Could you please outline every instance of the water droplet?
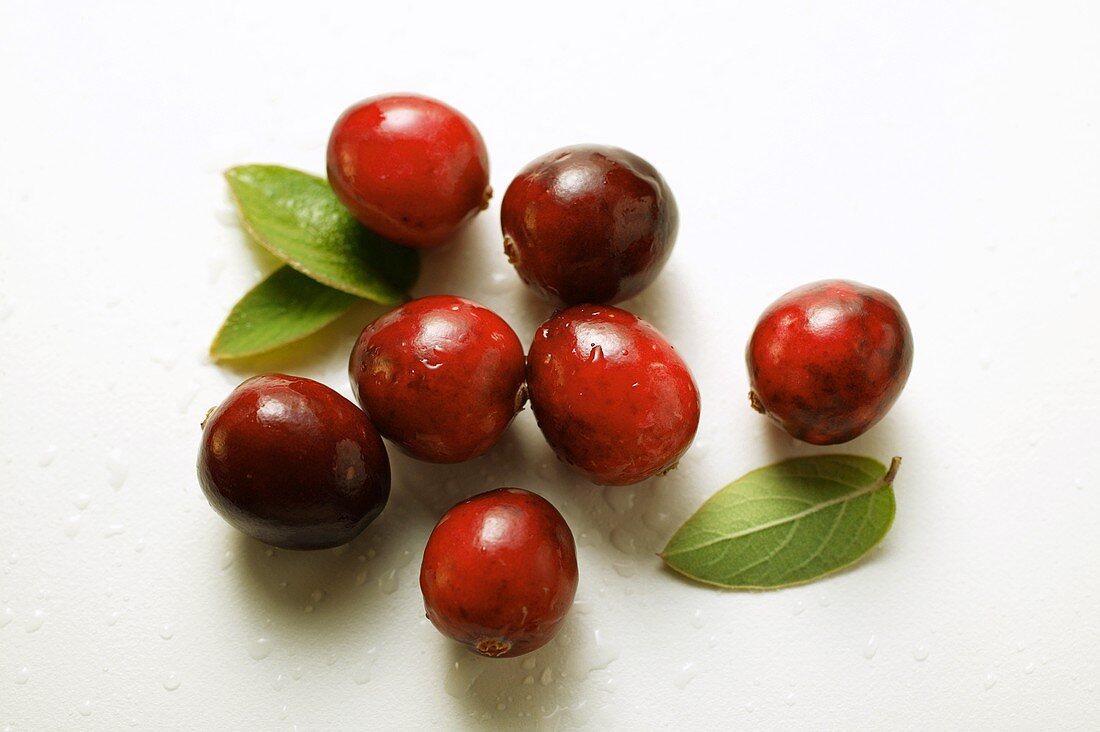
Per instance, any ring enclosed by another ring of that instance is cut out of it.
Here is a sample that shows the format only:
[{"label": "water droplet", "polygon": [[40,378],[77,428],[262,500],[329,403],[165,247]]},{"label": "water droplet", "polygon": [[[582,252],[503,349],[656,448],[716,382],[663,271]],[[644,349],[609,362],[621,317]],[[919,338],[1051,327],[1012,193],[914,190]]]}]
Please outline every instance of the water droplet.
[{"label": "water droplet", "polygon": [[162,348],[155,351],[151,356],[151,360],[155,363],[161,366],[166,370],[170,370],[175,367],[180,357],[180,351],[167,348]]},{"label": "water droplet", "polygon": [[577,545],[580,547],[594,547],[602,545],[603,541],[602,533],[592,530],[587,531],[581,531],[576,537]]},{"label": "water droplet", "polygon": [[35,609],[25,624],[25,631],[28,633],[32,633],[41,628],[45,621],[46,617],[45,613],[40,609]]},{"label": "water droplet", "polygon": [[449,695],[456,698],[464,698],[482,671],[474,662],[475,658],[456,660],[448,670],[444,680],[444,688]]},{"label": "water droplet", "polygon": [[785,704],[789,707],[793,707],[796,703],[796,694],[792,691],[787,694],[784,700]]},{"label": "water droplet", "polygon": [[220,563],[220,567],[223,571],[227,569],[233,564],[235,557],[233,551],[227,550],[223,555]]},{"label": "water droplet", "polygon": [[273,644],[269,638],[261,636],[252,641],[249,645],[248,651],[250,656],[255,660],[261,660],[267,657],[272,652]]},{"label": "water droplet", "polygon": [[288,715],[288,706],[284,704],[280,709],[278,716],[280,720],[285,720]]},{"label": "water droplet", "polygon": [[38,464],[41,467],[48,467],[53,463],[58,453],[58,449],[56,445],[51,444],[39,455]]},{"label": "water droplet", "polygon": [[913,649],[913,656],[916,661],[921,662],[927,659],[929,655],[929,650],[928,646],[924,644],[920,644]]},{"label": "water droplet", "polygon": [[21,666],[17,671],[15,675],[15,683],[21,685],[26,684],[29,679],[29,669],[25,666]]},{"label": "water droplet", "polygon": [[381,576],[378,581],[379,587],[384,594],[392,594],[398,589],[398,580],[396,574],[396,569],[391,569]]},{"label": "water droplet", "polygon": [[353,673],[353,680],[358,685],[363,685],[367,683],[371,680],[372,670],[375,660],[376,649],[373,647],[366,651],[366,657],[359,665]]},{"label": "water droplet", "polygon": [[91,700],[86,700],[78,707],[78,711],[81,716],[85,717],[89,717],[93,712],[93,706]]},{"label": "water droplet", "polygon": [[174,691],[179,688],[181,682],[178,674],[174,672],[169,672],[163,679],[162,683],[165,690],[170,691]]},{"label": "water droplet", "polygon": [[13,315],[16,309],[17,301],[12,296],[6,296],[0,299],[0,320],[5,321]]},{"label": "water droplet", "polygon": [[523,680],[523,685],[534,685],[534,679],[533,675],[528,674]]},{"label": "water droplet", "polygon": [[537,659],[533,656],[529,655],[523,660],[522,664],[522,668],[526,670],[533,670],[537,664]]},{"label": "water droplet", "polygon": [[997,677],[992,671],[988,671],[984,678],[984,689],[989,690],[993,688],[997,682]]},{"label": "water droplet", "polygon": [[108,455],[106,463],[108,472],[108,481],[111,487],[117,491],[124,485],[128,476],[128,467],[124,460],[124,456],[120,448],[114,448]]},{"label": "water droplet", "polygon": [[192,382],[188,387],[180,392],[176,402],[177,413],[181,414],[185,414],[193,402],[199,391],[200,387],[198,383]]},{"label": "water droplet", "polygon": [[331,653],[326,661],[326,665],[332,666],[336,663],[337,657],[336,653]]},{"label": "water droplet", "polygon": [[705,620],[702,613],[701,609],[696,609],[693,614],[691,620],[691,626],[697,629],[701,629],[705,624]]},{"label": "water droplet", "polygon": [[160,629],[159,634],[162,639],[168,640],[172,638],[174,634],[174,628],[171,623],[164,623]]},{"label": "water droplet", "polygon": [[239,218],[237,213],[234,209],[226,207],[215,209],[215,218],[219,223],[228,228],[237,228],[239,224]]},{"label": "water droplet", "polygon": [[120,535],[125,532],[125,525],[116,523],[108,526],[104,531],[103,537],[108,538]]},{"label": "water droplet", "polygon": [[587,665],[590,672],[605,669],[620,656],[620,649],[618,644],[599,628],[591,632],[595,644],[590,646],[590,653]]},{"label": "water droplet", "polygon": [[636,563],[632,560],[622,560],[613,562],[613,568],[619,576],[626,578],[633,577],[636,573]]},{"label": "water droplet", "polygon": [[594,345],[591,349],[588,358],[588,362],[594,364],[603,362],[605,359],[602,346],[598,345]]},{"label": "water droplet", "polygon": [[544,670],[540,677],[540,683],[544,686],[548,686],[552,683],[553,677],[553,673],[551,668],[548,665]]},{"label": "water droplet", "polygon": [[683,665],[681,669],[674,678],[674,684],[677,688],[682,690],[686,688],[689,683],[694,679],[697,674],[694,662],[688,662]]},{"label": "water droplet", "polygon": [[507,705],[503,702],[499,702],[496,706],[497,711],[504,711],[507,709]]},{"label": "water droplet", "polygon": [[284,675],[280,673],[276,675],[272,682],[272,687],[275,691],[279,691],[283,689],[285,684],[285,679]]},{"label": "water droplet", "polygon": [[873,633],[869,638],[863,649],[862,654],[865,659],[870,660],[874,657],[877,651],[877,638]]},{"label": "water droplet", "polygon": [[614,528],[610,533],[610,543],[617,549],[625,554],[631,555],[637,553],[637,549],[635,537],[633,534],[621,528]]},{"label": "water droplet", "polygon": [[76,537],[81,527],[81,516],[77,514],[69,517],[65,520],[64,534],[70,539]]},{"label": "water droplet", "polygon": [[77,509],[82,511],[88,508],[91,499],[88,493],[81,492],[73,500],[73,504]]},{"label": "water droplet", "polygon": [[14,617],[14,610],[10,607],[5,607],[0,613],[0,628],[5,627],[13,621]]},{"label": "water droplet", "polygon": [[489,279],[484,288],[491,294],[503,294],[508,291],[512,282],[512,277],[509,273],[501,271],[495,271],[490,274]]},{"label": "water droplet", "polygon": [[139,537],[136,541],[134,547],[134,551],[137,553],[141,553],[144,551],[146,544],[144,537]]},{"label": "water droplet", "polygon": [[792,615],[797,616],[804,612],[808,604],[802,599],[796,601],[792,609]]},{"label": "water droplet", "polygon": [[226,259],[218,254],[209,258],[207,262],[208,274],[208,282],[213,285],[219,280],[226,266]]},{"label": "water droplet", "polygon": [[755,712],[755,706],[754,702],[750,701],[745,703],[745,708],[746,712],[751,713]]},{"label": "water droplet", "polygon": [[109,626],[114,626],[117,622],[119,618],[119,612],[115,611],[110,612],[106,619],[106,624]]},{"label": "water droplet", "polygon": [[1024,669],[1025,674],[1030,674],[1034,672],[1036,666],[1034,662],[1029,662]]},{"label": "water droplet", "polygon": [[821,607],[828,607],[831,602],[830,598],[825,594],[821,594],[819,597],[818,602]]}]

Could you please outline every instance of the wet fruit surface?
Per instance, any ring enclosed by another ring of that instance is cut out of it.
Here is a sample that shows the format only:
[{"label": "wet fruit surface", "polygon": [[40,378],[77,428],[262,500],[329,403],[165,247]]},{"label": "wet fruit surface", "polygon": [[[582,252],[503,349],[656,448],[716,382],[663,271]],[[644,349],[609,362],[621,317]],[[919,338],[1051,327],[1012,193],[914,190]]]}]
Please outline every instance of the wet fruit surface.
[{"label": "wet fruit surface", "polygon": [[673,468],[693,440],[700,417],[699,393],[688,367],[674,349],[654,327],[626,311],[609,306],[581,305],[560,312],[538,328],[528,359],[528,381],[532,406],[540,428],[560,459],[581,471],[593,482],[606,485],[623,485],[635,483]]},{"label": "wet fruit surface", "polygon": [[451,296],[434,296],[417,299],[384,315],[365,328],[352,351],[349,372],[354,393],[380,433],[410,455],[426,461],[446,463],[459,462],[484,453],[496,443],[526,400],[523,346],[512,329],[497,314],[467,299]]},{"label": "wet fruit surface", "polygon": [[618,302],[639,293],[658,275],[672,251],[678,227],[678,210],[670,189],[652,164],[629,152],[615,147],[584,145],[555,150],[527,165],[510,184],[502,204],[501,219],[506,252],[522,279],[550,301],[565,304]]},{"label": "wet fruit surface", "polygon": [[913,358],[913,344],[908,322],[897,301],[884,291],[840,279],[808,284],[782,296],[763,313],[748,344],[746,356],[752,390],[750,398],[755,409],[762,411],[794,437],[813,444],[835,444],[853,440],[881,419],[900,395],[910,372]]},{"label": "wet fruit surface", "polygon": [[395,242],[415,247],[432,247],[445,243],[460,227],[486,206],[489,198],[488,157],[484,143],[476,127],[460,112],[434,99],[412,95],[388,95],[364,100],[345,111],[334,126],[327,148],[328,180],[339,199],[366,227]]},{"label": "wet fruit surface", "polygon": [[320,549],[344,544],[354,538],[381,512],[388,498],[390,485],[389,461],[382,440],[362,411],[330,388],[309,379],[279,374],[256,376],[242,383],[205,419],[198,463],[199,481],[212,507],[237,529],[268,544],[291,549]]},{"label": "wet fruit surface", "polygon": [[463,501],[446,512],[432,532],[424,552],[420,581],[428,619],[444,634],[483,655],[495,657],[517,656],[540,648],[554,637],[572,604],[579,580],[573,535],[561,515],[548,501],[533,493],[517,488],[500,488]]}]

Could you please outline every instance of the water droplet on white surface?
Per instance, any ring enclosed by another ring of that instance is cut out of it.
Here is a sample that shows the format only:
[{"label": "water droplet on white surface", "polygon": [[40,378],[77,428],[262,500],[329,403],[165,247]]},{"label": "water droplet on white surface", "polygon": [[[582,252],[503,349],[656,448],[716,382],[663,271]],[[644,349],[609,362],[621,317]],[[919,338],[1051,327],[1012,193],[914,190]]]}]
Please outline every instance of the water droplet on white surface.
[{"label": "water droplet on white surface", "polygon": [[326,661],[326,665],[331,666],[335,664],[337,660],[337,656],[335,653],[331,653]]},{"label": "water droplet on white surface", "polygon": [[43,450],[38,459],[38,465],[41,467],[48,467],[53,463],[58,453],[58,449],[56,445],[51,444]]},{"label": "water droplet on white surface", "polygon": [[637,549],[635,536],[631,533],[621,528],[615,528],[610,533],[610,543],[617,549],[625,554],[631,555],[637,553]]},{"label": "water droplet on white surface", "polygon": [[25,624],[24,628],[27,633],[31,633],[35,632],[41,628],[45,621],[46,617],[45,613],[40,609],[35,609],[27,620]]},{"label": "water droplet on white surface", "polygon": [[1025,674],[1030,674],[1034,672],[1036,666],[1034,662],[1029,662],[1024,669]]},{"label": "water droplet on white surface", "polygon": [[220,567],[223,571],[227,569],[233,564],[235,557],[233,551],[227,550],[223,555],[220,563]]},{"label": "water droplet on white surface", "polygon": [[499,702],[496,706],[497,711],[504,711],[507,709],[507,705],[503,702]]},{"label": "water droplet on white surface", "polygon": [[177,413],[181,414],[185,414],[193,402],[200,389],[200,385],[193,381],[188,387],[180,392],[176,402]]},{"label": "water droplet on white surface", "polygon": [[821,607],[828,607],[831,602],[830,598],[825,594],[821,594],[818,599],[818,602]]},{"label": "water droplet on white surface", "polygon": [[124,485],[128,476],[128,467],[125,461],[121,449],[115,447],[108,455],[106,463],[108,472],[108,481],[111,487],[117,491]]},{"label": "water droplet on white surface", "polygon": [[272,687],[275,691],[279,691],[283,689],[285,684],[285,679],[284,675],[280,673],[276,675],[272,682]]},{"label": "water droplet on white surface", "polygon": [[603,536],[597,531],[583,531],[576,535],[576,540],[578,547],[593,547],[600,546],[603,542]]},{"label": "water droplet on white surface", "polygon": [[12,296],[6,296],[0,299],[0,321],[5,321],[13,315],[16,309],[17,301]]},{"label": "water droplet on white surface", "polygon": [[592,632],[594,643],[590,648],[590,653],[587,664],[589,672],[605,669],[613,662],[619,658],[620,652],[619,645],[602,630],[597,629]]},{"label": "water droplet on white surface", "polygon": [[705,626],[705,620],[701,609],[697,609],[692,613],[691,624],[693,628],[700,629]]},{"label": "water droplet on white surface", "polygon": [[215,218],[219,223],[228,228],[237,228],[239,224],[239,217],[237,211],[231,208],[226,207],[222,207],[215,210]]},{"label": "water droplet on white surface", "polygon": [[153,352],[151,356],[151,360],[162,367],[166,370],[170,370],[175,367],[180,357],[180,351],[167,348],[162,348]]},{"label": "water droplet on white surface", "polygon": [[797,616],[804,612],[807,606],[806,601],[799,599],[801,600],[797,600],[792,608],[792,615]]},{"label": "water droplet on white surface", "polygon": [[984,680],[984,689],[989,690],[993,688],[997,682],[997,676],[991,671],[986,673]]},{"label": "water droplet on white surface", "polygon": [[91,700],[87,700],[78,706],[78,710],[79,714],[84,717],[89,717],[93,712],[93,706]]},{"label": "water droplet on white surface", "polygon": [[633,577],[636,573],[636,565],[633,560],[622,560],[613,562],[613,568],[619,576],[626,578]]},{"label": "water droplet on white surface", "polygon": [[166,623],[161,626],[159,633],[160,637],[165,640],[169,640],[173,637],[174,633],[174,626],[170,623]]},{"label": "water droplet on white surface", "polygon": [[280,709],[278,716],[280,720],[285,720],[288,716],[288,706],[284,704]]},{"label": "water droplet on white surface", "polygon": [[103,534],[104,538],[109,538],[123,534],[125,531],[125,526],[119,523],[108,525]]},{"label": "water droplet on white surface", "polygon": [[636,496],[636,490],[630,487],[614,486],[604,488],[603,495],[605,502],[617,513],[622,515],[634,509]]},{"label": "water droplet on white surface", "polygon": [[106,623],[108,626],[112,626],[116,624],[119,618],[119,612],[115,611],[109,613],[106,619]]},{"label": "water droplet on white surface", "polygon": [[929,655],[929,649],[927,645],[921,644],[914,648],[913,653],[914,660],[921,662],[927,659]]},{"label": "water droplet on white surface", "polygon": [[366,657],[359,665],[353,673],[353,680],[358,685],[363,685],[367,683],[371,680],[372,670],[375,660],[374,656],[376,649],[372,647],[366,653]]},{"label": "water droplet on white surface", "polygon": [[396,569],[391,569],[382,575],[378,581],[379,587],[384,594],[392,594],[398,589],[398,580],[396,574]]},{"label": "water droplet on white surface", "polygon": [[163,679],[162,684],[164,689],[168,691],[174,691],[179,688],[181,682],[178,674],[174,672],[169,672]]},{"label": "water droplet on white surface", "polygon": [[489,274],[488,282],[484,284],[484,289],[491,294],[504,294],[510,289],[512,282],[512,277],[508,272],[496,271]]},{"label": "water droplet on white surface", "polygon": [[303,667],[299,665],[299,666],[295,667],[291,674],[291,675],[294,680],[298,680],[302,677],[303,673]]},{"label": "water droplet on white surface", "polygon": [[82,511],[88,508],[91,499],[88,493],[81,492],[73,500],[73,504],[77,509]]},{"label": "water droplet on white surface", "polygon": [[14,610],[10,607],[5,607],[0,613],[0,628],[5,627],[13,621],[14,617]]},{"label": "water droplet on white surface", "polygon": [[874,657],[877,651],[877,638],[873,633],[866,643],[863,649],[862,654],[865,659],[870,660]]},{"label": "water droplet on white surface", "polygon": [[219,280],[226,266],[226,259],[219,255],[214,255],[208,259],[207,263],[208,277],[209,284],[213,285]]},{"label": "water droplet on white surface", "polygon": [[248,651],[250,656],[255,660],[261,660],[267,657],[272,652],[273,644],[269,638],[261,636],[252,641],[249,645]]},{"label": "water droplet on white surface", "polygon": [[785,704],[789,707],[793,707],[796,703],[796,696],[794,692],[789,692],[786,696],[784,700]]},{"label": "water droplet on white surface", "polygon": [[26,684],[29,679],[29,670],[27,666],[22,666],[16,671],[15,678],[15,683],[21,685]]},{"label": "water droplet on white surface", "polygon": [[448,670],[444,680],[444,687],[447,693],[456,698],[462,698],[467,694],[481,672],[475,663],[473,658],[456,660]]},{"label": "water droplet on white surface", "polygon": [[67,518],[65,522],[64,533],[70,539],[76,537],[81,527],[81,517],[78,513]]},{"label": "water droplet on white surface", "polygon": [[674,678],[674,684],[677,688],[682,690],[686,688],[690,682],[694,679],[697,674],[694,662],[686,662]]},{"label": "water droplet on white surface", "polygon": [[745,703],[745,708],[746,712],[751,713],[755,711],[755,706],[754,702],[750,701]]},{"label": "water droplet on white surface", "polygon": [[542,673],[540,677],[540,681],[541,685],[548,686],[552,683],[553,679],[553,673],[551,668],[547,666]]}]

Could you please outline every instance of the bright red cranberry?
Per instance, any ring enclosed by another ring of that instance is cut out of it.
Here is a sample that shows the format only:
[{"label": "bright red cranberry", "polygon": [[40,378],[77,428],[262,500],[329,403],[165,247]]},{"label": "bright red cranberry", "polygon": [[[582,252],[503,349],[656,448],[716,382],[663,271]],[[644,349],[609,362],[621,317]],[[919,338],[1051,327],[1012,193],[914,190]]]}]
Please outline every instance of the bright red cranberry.
[{"label": "bright red cranberry", "polygon": [[619,148],[583,144],[554,151],[531,162],[513,179],[502,202],[501,219],[506,253],[522,279],[551,302],[565,304],[618,302],[637,294],[657,277],[672,251],[678,227],[678,211],[671,191],[657,170],[642,158]]},{"label": "bright red cranberry", "polygon": [[234,527],[264,543],[291,549],[322,549],[349,542],[380,514],[389,496],[390,466],[383,442],[363,412],[335,391],[310,379],[280,374],[257,376],[242,383],[205,420],[198,462],[199,481],[211,506]]},{"label": "bright red cranberry", "polygon": [[467,499],[445,513],[432,532],[426,546],[419,577],[428,619],[445,635],[488,657],[514,657],[540,648],[554,637],[572,604],[579,579],[573,535],[561,515],[548,501],[526,490],[504,487]]},{"label": "bright red cranberry", "polygon": [[377,319],[365,328],[352,351],[349,368],[353,392],[381,434],[413,457],[432,462],[452,464],[483,454],[495,444],[526,401],[524,352],[517,335],[501,317],[477,303],[456,296],[433,296],[414,300]]},{"label": "bright red cranberry", "polygon": [[810,284],[786,293],[766,309],[756,326],[746,352],[751,385],[750,400],[756,410],[767,415],[791,435],[803,441],[820,445],[839,444],[856,438],[885,416],[903,389],[911,369],[914,347],[908,321],[897,301],[886,292],[850,281],[830,280]]},{"label": "bright red cranberry", "polygon": [[542,432],[560,459],[579,470],[595,483],[607,485],[632,484],[671,470],[692,442],[701,415],[698,390],[686,363],[654,327],[626,311],[611,306],[579,305],[556,314],[538,329],[528,357],[528,383],[533,411]]},{"label": "bright red cranberry", "polygon": [[489,196],[488,157],[484,142],[472,122],[456,110],[437,100],[415,95],[390,95],[370,98],[348,108],[336,122],[328,144],[327,165],[329,182],[341,202],[369,229],[393,241],[413,247],[426,248],[441,245],[478,212],[487,207]]}]

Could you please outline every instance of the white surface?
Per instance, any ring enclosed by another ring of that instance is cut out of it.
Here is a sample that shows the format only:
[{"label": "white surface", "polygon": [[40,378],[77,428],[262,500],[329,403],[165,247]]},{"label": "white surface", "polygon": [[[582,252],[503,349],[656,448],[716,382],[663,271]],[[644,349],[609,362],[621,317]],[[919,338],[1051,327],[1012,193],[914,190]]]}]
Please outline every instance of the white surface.
[{"label": "white surface", "polygon": [[[1095,3],[1021,3],[965,9],[958,3],[720,4],[698,9],[586,2],[494,7],[351,3],[338,9],[254,2],[86,6],[0,2],[0,344],[0,724],[15,729],[302,729],[514,726],[551,728],[1096,729],[1100,726],[1100,465],[1097,460],[1100,203],[1100,7]],[[321,172],[329,126],[346,105],[366,95],[405,88],[435,95],[464,110],[488,140],[497,199],[453,248],[426,256],[418,293],[454,292],[496,307],[526,341],[548,310],[526,294],[499,251],[499,199],[517,168],[546,150],[581,140],[620,144],[652,160],[672,184],[683,214],[678,248],[662,279],[628,306],[658,324],[692,364],[705,400],[699,439],[674,475],[639,487],[605,492],[560,470],[526,411],[493,454],[461,467],[426,467],[396,455],[393,500],[381,520],[345,552],[273,554],[232,532],[206,505],[193,474],[201,415],[247,375],[275,368],[318,378],[347,394],[346,351],[372,310],[360,310],[297,350],[229,369],[208,364],[204,348],[232,302],[274,264],[236,230],[219,171],[238,162],[277,162]],[[896,524],[883,545],[855,569],[812,585],[766,594],[723,593],[685,582],[663,570],[653,552],[708,494],[750,468],[813,449],[794,445],[748,408],[742,349],[760,309],[788,288],[832,275],[886,287],[903,303],[916,334],[916,366],[902,399],[880,427],[843,449],[875,456],[903,455]],[[416,576],[422,544],[439,513],[457,499],[504,483],[540,490],[563,510],[580,541],[581,599],[561,640],[527,659],[480,661],[452,646],[424,621]]]}]

